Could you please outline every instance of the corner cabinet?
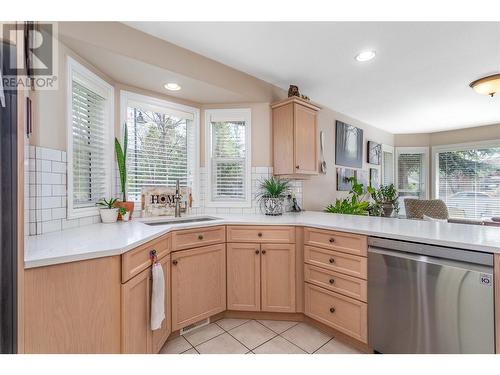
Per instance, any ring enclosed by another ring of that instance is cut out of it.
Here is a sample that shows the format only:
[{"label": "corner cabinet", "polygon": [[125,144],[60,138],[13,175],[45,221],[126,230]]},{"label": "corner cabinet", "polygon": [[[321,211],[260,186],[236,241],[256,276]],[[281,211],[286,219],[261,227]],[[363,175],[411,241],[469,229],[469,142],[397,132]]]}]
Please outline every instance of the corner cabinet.
[{"label": "corner cabinet", "polygon": [[309,175],[314,175],[318,173],[317,145],[317,112],[321,109],[309,102],[296,97],[292,97],[282,101],[272,104],[273,148],[273,160],[274,174],[277,175],[299,178],[303,178]]}]

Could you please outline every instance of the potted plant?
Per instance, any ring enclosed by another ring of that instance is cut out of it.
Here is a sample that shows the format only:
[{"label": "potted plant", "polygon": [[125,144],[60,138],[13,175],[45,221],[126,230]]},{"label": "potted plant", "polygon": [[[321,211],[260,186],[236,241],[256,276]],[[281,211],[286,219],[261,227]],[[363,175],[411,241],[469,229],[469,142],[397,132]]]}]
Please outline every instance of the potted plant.
[{"label": "potted plant", "polygon": [[325,212],[332,213],[344,214],[359,215],[368,215],[370,203],[363,200],[365,194],[363,190],[363,184],[358,183],[356,177],[351,177],[347,179],[351,184],[351,189],[348,196],[343,199],[336,199],[335,204],[330,204],[325,208]]},{"label": "potted plant", "polygon": [[119,207],[118,210],[119,216],[121,216],[122,221],[127,222],[129,221],[130,213],[131,212],[125,211],[127,210],[123,207]]},{"label": "potted plant", "polygon": [[[123,149],[118,139],[115,136],[115,150],[116,156],[120,177],[120,184],[122,197],[122,201],[117,201],[115,204],[116,207],[123,207],[129,214],[129,219],[131,220],[134,207],[134,202],[127,201],[126,190],[126,181],[127,177],[126,164],[127,151],[128,139],[128,128],[126,122],[124,125],[124,134]],[[120,212],[118,220],[122,220],[123,215]]]},{"label": "potted plant", "polygon": [[264,209],[264,213],[267,215],[274,216],[282,215],[284,210],[284,201],[290,189],[290,185],[289,181],[280,179],[273,176],[262,181],[260,185],[260,193],[258,194],[259,200]]},{"label": "potted plant", "polygon": [[100,207],[99,212],[103,223],[113,223],[117,221],[119,207],[118,209],[115,205],[118,199],[112,198],[108,199],[110,200],[103,199],[96,203],[96,205]]},{"label": "potted plant", "polygon": [[395,187],[393,183],[389,185],[383,185],[378,189],[374,189],[369,186],[368,190],[374,202],[371,206],[371,211],[372,215],[388,217],[392,216],[394,210],[397,214],[399,211],[399,204],[398,200],[399,196]]}]

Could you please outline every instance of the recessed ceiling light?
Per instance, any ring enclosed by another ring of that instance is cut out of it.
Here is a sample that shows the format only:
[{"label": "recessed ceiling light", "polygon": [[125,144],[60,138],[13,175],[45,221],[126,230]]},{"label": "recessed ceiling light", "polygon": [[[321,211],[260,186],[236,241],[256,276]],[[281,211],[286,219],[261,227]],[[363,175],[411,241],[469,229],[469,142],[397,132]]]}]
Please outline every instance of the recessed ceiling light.
[{"label": "recessed ceiling light", "polygon": [[355,59],[360,62],[363,62],[368,61],[374,58],[376,54],[377,53],[373,50],[365,50],[367,51],[362,51],[355,56]]},{"label": "recessed ceiling light", "polygon": [[181,86],[179,84],[175,83],[168,83],[163,86],[168,90],[173,91],[177,91],[181,90]]}]

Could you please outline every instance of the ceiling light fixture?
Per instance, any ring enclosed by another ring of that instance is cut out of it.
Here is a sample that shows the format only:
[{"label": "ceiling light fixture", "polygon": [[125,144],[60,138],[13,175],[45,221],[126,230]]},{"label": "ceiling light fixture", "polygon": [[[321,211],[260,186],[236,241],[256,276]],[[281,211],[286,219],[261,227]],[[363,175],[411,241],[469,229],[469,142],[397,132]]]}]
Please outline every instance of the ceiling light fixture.
[{"label": "ceiling light fixture", "polygon": [[476,92],[480,94],[487,95],[493,97],[495,93],[500,92],[500,73],[481,78],[470,83],[470,87]]},{"label": "ceiling light fixture", "polygon": [[360,62],[365,62],[371,60],[375,57],[376,53],[374,50],[367,50],[359,53],[355,56],[355,59]]},{"label": "ceiling light fixture", "polygon": [[181,90],[181,86],[179,84],[175,83],[168,83],[164,85],[165,89],[169,90],[170,91],[177,91]]}]

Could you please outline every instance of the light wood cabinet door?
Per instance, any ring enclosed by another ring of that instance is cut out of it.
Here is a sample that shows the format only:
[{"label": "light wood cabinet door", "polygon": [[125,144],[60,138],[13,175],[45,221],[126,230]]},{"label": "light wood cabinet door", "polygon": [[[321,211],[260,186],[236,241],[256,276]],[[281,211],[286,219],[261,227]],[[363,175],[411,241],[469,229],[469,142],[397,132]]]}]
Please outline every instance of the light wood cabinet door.
[{"label": "light wood cabinet door", "polygon": [[260,278],[261,268],[260,245],[248,243],[227,243],[227,310],[260,311],[261,305]]},{"label": "light wood cabinet door", "polygon": [[275,312],[295,312],[296,308],[295,303],[295,244],[261,244],[261,303],[262,311]]},{"label": "light wood cabinet door", "polygon": [[296,173],[303,174],[317,174],[318,164],[317,165],[316,136],[316,131],[317,127],[316,122],[316,111],[312,109],[296,103],[294,106],[294,115],[295,119],[294,126],[294,145],[295,153],[294,151]]},{"label": "light wood cabinet door", "polygon": [[226,310],[226,254],[225,243],[172,253],[172,276],[172,329],[177,330],[218,313]]},{"label": "light wood cabinet door", "polygon": [[122,353],[132,353],[143,354],[152,352],[152,332],[150,328],[150,311],[151,289],[151,270],[149,267],[123,285],[122,283],[122,335],[121,339]]},{"label": "light wood cabinet door", "polygon": [[171,303],[170,272],[170,256],[166,256],[160,260],[163,270],[165,282],[165,319],[162,323],[161,328],[152,332],[152,353],[158,353],[163,346],[171,332]]}]

